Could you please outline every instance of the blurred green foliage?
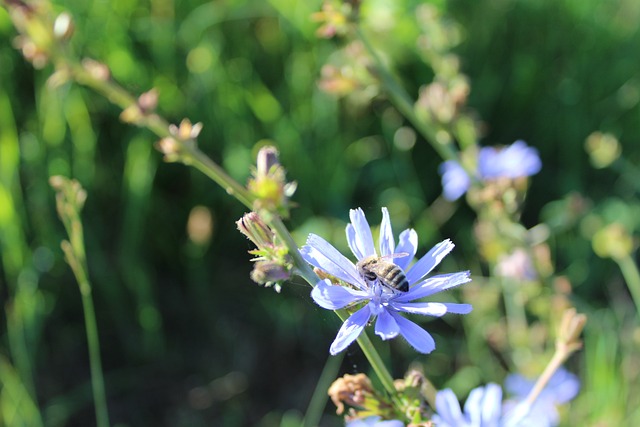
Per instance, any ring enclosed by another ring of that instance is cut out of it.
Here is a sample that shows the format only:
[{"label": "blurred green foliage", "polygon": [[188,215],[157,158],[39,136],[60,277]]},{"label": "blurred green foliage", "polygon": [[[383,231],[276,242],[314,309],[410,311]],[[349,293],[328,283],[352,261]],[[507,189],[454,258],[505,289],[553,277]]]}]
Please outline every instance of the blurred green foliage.
[{"label": "blurred green foliage", "polygon": [[[64,235],[47,178],[58,173],[80,180],[89,195],[83,215],[112,422],[117,425],[226,426],[298,426],[328,357],[328,346],[339,325],[336,318],[312,304],[307,286],[298,278],[277,294],[250,282],[249,242],[235,230],[234,222],[245,210],[202,174],[178,164],[163,164],[149,132],[120,123],[117,109],[90,91],[68,84],[53,91],[45,85],[50,68],[36,72],[10,44],[15,34],[5,9],[0,11],[0,294],[4,305],[0,365],[4,420],[20,405],[25,418],[10,425],[74,426],[93,423],[87,354],[79,293],[58,246]],[[338,100],[320,91],[316,82],[321,69],[340,42],[317,40],[310,16],[321,3],[289,0],[205,2],[199,0],[105,1],[71,0],[56,2],[58,9],[71,11],[76,24],[74,51],[107,62],[115,79],[136,94],[156,87],[160,94],[158,111],[177,124],[184,116],[204,123],[199,146],[238,180],[245,183],[258,146],[268,139],[278,145],[289,178],[299,182],[290,224],[300,245],[310,230],[346,248],[343,231],[349,208],[361,206],[374,224],[379,223],[379,206],[388,206],[397,231],[411,225],[419,232],[422,251],[446,236],[459,245],[443,271],[469,267],[477,277],[469,296],[486,284],[472,233],[474,214],[463,202],[453,205],[440,200],[439,157],[419,136],[413,146],[405,119],[381,97],[366,106]],[[551,251],[556,270],[574,286],[571,301],[590,316],[583,353],[570,366],[583,377],[583,391],[571,410],[582,425],[638,425],[640,332],[635,309],[614,262],[596,257],[589,242],[598,228],[619,221],[635,236],[640,230],[637,180],[633,179],[640,156],[640,3],[635,0],[432,1],[461,26],[461,42],[455,49],[472,84],[469,105],[483,122],[483,145],[506,144],[522,138],[540,151],[544,170],[533,178],[522,220],[529,227],[545,221],[551,232]],[[438,385],[453,386],[461,395],[478,384],[502,379],[506,368],[486,344],[491,337],[489,308],[500,304],[487,293],[476,310],[487,318],[447,318],[429,323],[439,348],[431,356],[418,356],[402,342],[378,345],[399,378],[411,361],[419,361]],[[376,40],[412,95],[433,76],[416,52],[417,25],[412,14],[419,1],[364,0],[363,11],[371,27],[394,28],[392,37]],[[595,130],[613,133],[621,143],[624,166],[594,170],[583,148],[584,140]],[[212,214],[212,236],[209,242],[194,242],[186,230],[191,210],[204,205]],[[342,369],[347,373],[368,368],[356,348],[347,351]],[[329,404],[321,426],[341,425]],[[553,305],[548,302],[530,314],[552,318]],[[532,293],[550,298],[554,289],[535,289]]]}]

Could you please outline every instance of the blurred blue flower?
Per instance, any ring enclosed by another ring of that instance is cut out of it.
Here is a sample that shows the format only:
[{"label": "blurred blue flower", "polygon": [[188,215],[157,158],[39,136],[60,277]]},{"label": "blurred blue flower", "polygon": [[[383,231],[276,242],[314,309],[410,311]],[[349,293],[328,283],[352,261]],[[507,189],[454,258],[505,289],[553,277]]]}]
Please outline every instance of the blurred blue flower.
[{"label": "blurred blue flower", "polygon": [[405,427],[404,423],[398,420],[383,420],[378,416],[371,416],[371,417],[355,419],[348,421],[347,422],[345,427]]},{"label": "blurred blue flower", "polygon": [[455,161],[450,160],[442,163],[439,168],[439,172],[442,176],[443,194],[446,199],[451,201],[456,200],[462,196],[468,189],[471,183],[471,181],[465,170]]},{"label": "blurred blue flower", "polygon": [[432,419],[438,427],[499,427],[502,413],[502,391],[499,385],[490,383],[485,387],[479,387],[471,391],[464,406],[464,412],[462,411],[457,398],[451,389],[447,389],[439,391],[436,396],[436,413]]},{"label": "blurred blue flower", "polygon": [[483,387],[478,387],[471,391],[464,406],[464,413],[462,410],[456,396],[451,389],[440,390],[436,396],[436,413],[432,419],[437,427],[526,427],[521,422],[528,411],[528,407],[522,404],[516,405],[509,411],[503,411],[502,398],[502,390],[499,385],[491,383]]},{"label": "blurred blue flower", "polygon": [[436,413],[432,419],[438,427],[552,427],[558,425],[559,417],[556,406],[567,402],[576,396],[580,386],[578,378],[574,375],[561,368],[552,377],[549,382],[532,405],[527,404],[525,400],[536,382],[526,379],[520,375],[512,374],[505,380],[505,389],[515,395],[515,399],[502,403],[502,389],[498,385],[490,383],[485,387],[479,387],[471,391],[462,411],[455,395],[449,388],[436,393]]},{"label": "blurred blue flower", "polygon": [[[358,304],[364,304],[345,321],[330,348],[330,353],[334,355],[342,351],[356,339],[372,318],[377,318],[374,332],[384,340],[395,338],[399,333],[419,352],[428,353],[434,350],[436,344],[430,334],[413,322],[401,316],[400,312],[442,317],[447,312],[461,314],[469,313],[472,309],[470,304],[419,302],[414,301],[471,281],[468,271],[441,275],[425,278],[455,246],[449,239],[438,244],[407,270],[409,264],[415,255],[417,247],[417,233],[411,228],[400,233],[398,245],[395,244],[387,209],[382,208],[383,218],[380,228],[379,243],[380,256],[402,255],[398,258],[388,259],[406,272],[409,290],[405,292],[389,288],[376,279],[372,281],[366,280],[358,271],[356,265],[344,256],[328,242],[316,235],[310,234],[307,240],[307,245],[301,248],[302,257],[312,265],[346,283],[351,286],[339,286],[326,279],[317,283],[311,294],[315,302],[323,308],[334,310]],[[345,228],[348,244],[358,261],[377,254],[371,230],[362,209],[350,210],[351,223]]]},{"label": "blurred blue flower", "polygon": [[[559,422],[559,415],[557,411],[557,406],[566,403],[574,398],[578,394],[580,387],[579,379],[573,374],[560,367],[553,375],[546,386],[532,405],[527,416],[522,421],[520,425],[528,427],[547,427],[556,426]],[[505,389],[514,396],[516,402],[525,399],[532,389],[536,381],[527,379],[520,375],[516,374],[512,374],[507,377],[505,381]]]},{"label": "blurred blue flower", "polygon": [[[502,148],[488,147],[481,148],[478,155],[477,178],[482,181],[500,178],[516,178],[530,176],[539,172],[542,165],[537,149],[528,146],[524,141],[519,140],[508,146]],[[443,194],[446,199],[453,201],[462,196],[469,188],[471,180],[467,173],[457,162],[449,160],[441,164],[439,171],[442,176]]]}]

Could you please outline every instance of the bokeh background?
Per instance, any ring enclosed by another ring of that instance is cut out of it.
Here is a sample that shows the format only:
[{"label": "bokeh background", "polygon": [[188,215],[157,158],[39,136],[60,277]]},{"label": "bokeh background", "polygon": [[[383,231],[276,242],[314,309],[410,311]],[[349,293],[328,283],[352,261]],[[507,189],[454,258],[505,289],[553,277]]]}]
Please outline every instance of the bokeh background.
[{"label": "bokeh background", "polygon": [[[89,192],[83,215],[112,424],[120,426],[298,426],[329,357],[328,348],[339,326],[338,318],[311,302],[308,286],[297,277],[278,293],[250,282],[250,242],[236,231],[234,223],[246,210],[201,173],[180,164],[166,164],[153,148],[156,136],[118,121],[120,111],[95,93],[71,84],[52,90],[45,85],[51,69],[36,70],[11,46],[15,31],[5,9],[0,10],[0,297],[3,304],[0,349],[0,383],[5,396],[22,383],[37,396],[38,411],[47,426],[84,426],[94,424],[88,359],[80,294],[59,247],[65,232],[57,216],[48,176],[60,174],[78,179]],[[246,182],[258,147],[267,140],[278,146],[289,178],[299,183],[289,224],[300,245],[311,230],[345,249],[344,227],[350,208],[363,207],[373,225],[380,222],[380,207],[388,205],[396,233],[411,225],[419,232],[421,253],[443,238],[451,237],[458,246],[440,270],[471,269],[476,279],[471,290],[490,285],[473,236],[475,214],[464,201],[445,203],[437,169],[442,160],[425,140],[406,136],[410,126],[382,95],[364,103],[323,93],[317,83],[321,69],[342,42],[318,39],[310,14],[321,9],[320,1],[74,0],[55,2],[58,10],[70,10],[75,20],[74,51],[106,62],[116,80],[136,94],[156,87],[160,94],[158,111],[176,124],[184,117],[204,124],[199,146],[240,182]],[[527,228],[543,222],[549,226],[551,255],[556,270],[571,286],[564,296],[589,317],[584,349],[567,366],[582,377],[583,391],[568,411],[567,425],[616,426],[639,424],[640,335],[637,313],[615,261],[595,256],[590,240],[599,223],[621,222],[632,235],[640,229],[637,164],[640,157],[640,3],[636,0],[459,0],[430,2],[460,27],[460,40],[453,50],[472,86],[467,105],[483,126],[482,145],[508,144],[520,138],[539,150],[544,167],[532,180],[522,219]],[[432,356],[418,355],[403,342],[375,343],[400,378],[410,363],[420,363],[438,386],[453,386],[461,397],[478,384],[502,380],[508,371],[500,356],[486,349],[488,334],[469,324],[492,327],[481,311],[465,320],[455,316],[428,322],[438,347]],[[372,39],[382,50],[391,47],[390,63],[412,95],[434,75],[416,52],[415,0],[364,0],[363,14],[371,28],[393,28],[391,39]],[[620,140],[624,163],[618,168],[594,169],[583,145],[593,131],[610,132]],[[531,323],[551,312],[557,288],[535,286]],[[356,346],[347,351],[336,374],[368,371],[367,363]],[[190,236],[187,226],[195,211],[211,215],[210,231]],[[329,402],[320,426],[342,425]],[[7,334],[7,323],[20,321],[24,340]]]}]

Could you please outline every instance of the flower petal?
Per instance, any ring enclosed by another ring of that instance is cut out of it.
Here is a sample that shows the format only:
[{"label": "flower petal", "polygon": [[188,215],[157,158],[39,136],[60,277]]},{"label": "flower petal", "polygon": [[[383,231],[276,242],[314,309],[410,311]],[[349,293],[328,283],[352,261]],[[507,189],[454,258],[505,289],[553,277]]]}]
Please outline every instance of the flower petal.
[{"label": "flower petal", "polygon": [[394,312],[389,312],[394,318],[400,328],[400,333],[409,343],[413,347],[418,351],[426,354],[432,352],[435,348],[435,342],[429,333],[413,322]]},{"label": "flower petal", "polygon": [[483,398],[483,405],[482,413],[483,425],[498,425],[502,412],[502,390],[500,386],[494,383],[488,383],[485,388],[485,392]]},{"label": "flower petal", "polygon": [[426,279],[411,287],[409,291],[394,298],[394,301],[399,302],[407,302],[426,297],[449,289],[471,281],[469,270],[464,272],[450,273],[434,276]]},{"label": "flower petal", "polygon": [[471,180],[460,164],[454,161],[450,160],[442,163],[439,168],[439,172],[442,177],[443,194],[444,198],[450,201],[454,201],[461,197],[468,189],[471,184]]},{"label": "flower petal", "polygon": [[311,295],[314,301],[320,306],[325,309],[334,310],[342,308],[348,305],[368,298],[368,294],[364,292],[337,285],[333,285],[327,278],[325,280],[318,282],[316,286],[312,289]]},{"label": "flower petal", "polygon": [[382,207],[382,212],[383,216],[380,227],[379,247],[381,256],[386,256],[394,253],[395,242],[393,237],[391,225],[388,211],[386,207]]},{"label": "flower petal", "polygon": [[375,332],[381,339],[386,340],[394,338],[398,335],[400,329],[397,323],[393,317],[389,314],[387,310],[382,310],[378,316],[376,322],[375,328]]},{"label": "flower petal", "polygon": [[447,313],[447,308],[443,303],[428,302],[406,303],[396,303],[392,300],[390,303],[392,307],[396,310],[414,314],[427,315],[439,317]]},{"label": "flower petal", "polygon": [[463,417],[461,408],[458,400],[454,393],[451,389],[445,389],[440,391],[436,395],[436,407],[437,415],[434,415],[434,421],[436,421],[436,425],[446,427],[456,427],[465,425],[465,421]]},{"label": "flower petal", "polygon": [[408,253],[408,256],[394,259],[395,264],[397,265],[405,271],[408,269],[409,265],[415,256],[417,248],[418,242],[418,237],[416,231],[412,229],[407,229],[402,232],[399,237],[398,245],[395,249],[395,253]]},{"label": "flower petal", "polygon": [[360,250],[358,246],[358,242],[356,233],[355,229],[350,222],[346,227],[346,232],[347,242],[352,252],[358,260],[365,258],[365,256]]},{"label": "flower petal", "polygon": [[497,384],[491,383],[486,386],[473,389],[470,393],[465,404],[464,409],[465,414],[469,417],[470,424],[476,426],[498,426],[502,411],[502,390]]},{"label": "flower petal", "polygon": [[458,303],[439,303],[446,307],[447,313],[460,314],[466,314],[470,313],[473,309],[472,305],[470,304]]},{"label": "flower petal", "polygon": [[438,265],[441,261],[455,246],[448,238],[435,246],[414,265],[407,273],[407,278],[411,284],[417,282],[432,271],[434,267]]},{"label": "flower petal", "polygon": [[310,264],[344,281],[352,284],[364,290],[366,285],[356,269],[355,265],[324,239],[314,234],[310,234],[307,240],[307,245],[300,249],[303,258]]},{"label": "flower petal", "polygon": [[355,210],[350,210],[350,219],[355,231],[356,239],[356,244],[362,257],[376,255],[371,230],[362,209],[359,208]]},{"label": "flower petal", "polygon": [[357,338],[364,328],[369,320],[371,313],[369,305],[365,305],[364,307],[353,314],[344,322],[330,348],[330,354],[335,355],[342,351],[352,343]]}]

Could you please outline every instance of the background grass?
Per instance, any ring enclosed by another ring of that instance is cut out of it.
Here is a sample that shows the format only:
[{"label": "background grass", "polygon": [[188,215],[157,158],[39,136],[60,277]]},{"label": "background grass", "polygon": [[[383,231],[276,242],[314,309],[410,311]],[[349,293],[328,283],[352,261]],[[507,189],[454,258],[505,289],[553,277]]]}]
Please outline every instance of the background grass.
[{"label": "background grass", "polygon": [[[50,69],[35,71],[10,44],[15,32],[4,9],[0,11],[0,290],[3,303],[0,369],[2,413],[7,425],[81,426],[93,424],[88,361],[79,292],[58,245],[64,235],[47,178],[58,173],[77,178],[90,194],[83,214],[112,423],[122,426],[165,425],[204,426],[295,425],[305,411],[328,356],[328,347],[339,325],[335,316],[315,306],[300,278],[285,287],[280,295],[250,282],[249,242],[235,231],[234,222],[245,210],[200,173],[177,164],[164,164],[152,147],[154,135],[119,122],[117,109],[93,93],[72,85],[51,90],[44,85]],[[474,213],[461,201],[451,206],[440,201],[439,159],[429,144],[419,138],[409,151],[393,143],[396,131],[407,122],[382,98],[360,107],[322,93],[316,85],[319,71],[340,42],[318,40],[309,16],[321,3],[287,0],[206,2],[193,0],[111,1],[57,1],[76,21],[75,51],[107,62],[115,79],[135,93],[159,88],[159,110],[176,124],[184,117],[205,123],[199,146],[241,182],[245,182],[260,140],[272,140],[278,147],[289,177],[300,185],[290,223],[301,245],[310,230],[345,248],[343,231],[349,208],[362,206],[373,224],[379,223],[381,206],[389,206],[396,232],[412,225],[419,232],[422,253],[441,238],[450,237],[459,245],[441,271],[471,268],[481,288],[485,271],[473,238]],[[640,3],[634,0],[479,1],[434,2],[461,25],[463,38],[456,50],[472,87],[468,105],[484,123],[483,145],[506,144],[522,138],[541,152],[544,170],[533,178],[522,220],[529,227],[545,221],[552,231],[551,249],[557,272],[573,284],[572,302],[589,316],[584,349],[568,366],[582,377],[583,391],[572,407],[568,425],[631,426],[640,424],[638,381],[640,338],[637,315],[616,265],[591,252],[589,219],[623,222],[638,234],[638,187],[629,172],[593,169],[583,148],[584,139],[595,130],[612,132],[619,138],[628,164],[637,165],[640,154]],[[428,323],[439,347],[432,356],[418,356],[403,342],[378,345],[399,378],[411,361],[421,362],[438,385],[454,386],[461,396],[477,384],[501,380],[505,373],[487,347],[488,328],[500,317],[481,310],[463,320],[453,316]],[[389,40],[374,40],[381,48],[393,45],[392,65],[412,94],[432,76],[415,51],[416,25],[411,18],[418,1],[365,1],[365,11],[385,11],[383,22],[370,13],[370,26],[403,23]],[[185,228],[192,208],[205,205],[214,217],[211,241],[199,245],[189,239]],[[543,322],[553,317],[553,288],[534,289],[541,302],[528,313]],[[367,363],[355,347],[347,351],[341,372],[366,371]],[[341,425],[329,404],[321,426]],[[488,308],[501,305],[488,294],[482,294]]]}]

